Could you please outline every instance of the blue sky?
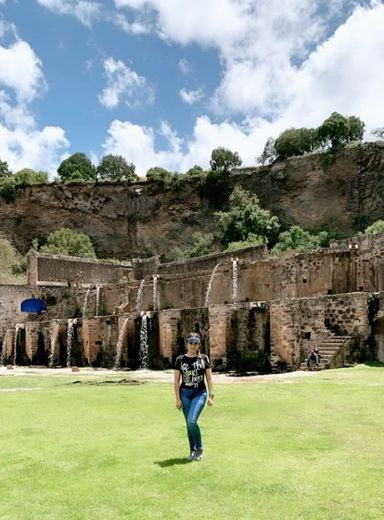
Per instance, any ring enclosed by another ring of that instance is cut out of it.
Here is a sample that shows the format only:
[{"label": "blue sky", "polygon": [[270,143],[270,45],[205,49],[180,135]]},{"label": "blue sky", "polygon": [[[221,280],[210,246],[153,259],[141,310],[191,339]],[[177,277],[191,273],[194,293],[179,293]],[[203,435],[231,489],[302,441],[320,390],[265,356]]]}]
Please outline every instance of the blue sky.
[{"label": "blue sky", "polygon": [[53,178],[62,158],[78,151],[86,153],[96,163],[107,153],[117,153],[136,164],[138,174],[143,176],[149,167],[156,165],[183,172],[194,164],[208,166],[211,149],[219,145],[240,152],[244,165],[253,165],[267,138],[293,126],[316,126],[333,111],[359,116],[366,122],[368,139],[370,130],[384,125],[384,30],[384,5],[381,1],[316,0],[204,0],[53,0],[0,0],[0,160],[6,160],[14,171],[26,167],[48,170]]}]

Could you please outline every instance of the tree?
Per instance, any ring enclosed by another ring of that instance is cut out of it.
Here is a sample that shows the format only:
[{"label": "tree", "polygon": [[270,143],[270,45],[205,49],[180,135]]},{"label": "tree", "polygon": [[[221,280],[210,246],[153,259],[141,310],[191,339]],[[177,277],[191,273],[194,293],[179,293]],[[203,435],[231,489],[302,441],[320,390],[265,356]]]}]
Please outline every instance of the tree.
[{"label": "tree", "polygon": [[270,254],[275,255],[287,250],[292,250],[305,251],[317,248],[326,245],[328,238],[328,233],[325,231],[321,231],[318,235],[314,235],[298,226],[292,226],[288,231],[282,232],[279,236],[279,240],[276,245],[272,249]]},{"label": "tree", "polygon": [[13,279],[15,275],[24,274],[25,260],[17,251],[9,240],[4,237],[0,235],[0,283],[13,283],[18,280]]},{"label": "tree", "polygon": [[258,235],[256,235],[253,233],[249,233],[247,239],[243,241],[239,241],[231,242],[228,244],[227,251],[233,251],[249,247],[254,247],[265,244],[266,242],[266,238]]},{"label": "tree", "polygon": [[7,162],[5,161],[1,161],[0,159],[0,181],[5,178],[10,177],[12,174],[11,170],[10,170]]},{"label": "tree", "polygon": [[384,140],[384,127],[379,127],[381,128],[377,128],[371,131],[371,135],[373,135],[379,140]]},{"label": "tree", "polygon": [[61,228],[49,234],[47,242],[41,249],[42,252],[52,254],[64,255],[95,258],[96,256],[92,243],[88,235],[82,233],[78,233],[68,228]]},{"label": "tree", "polygon": [[148,180],[152,181],[156,181],[160,182],[164,184],[170,184],[174,179],[174,174],[168,170],[165,169],[161,167],[152,167],[147,171],[146,175]]},{"label": "tree", "polygon": [[275,151],[279,159],[284,159],[291,156],[299,156],[312,151],[319,145],[317,129],[300,128],[300,129],[291,128],[281,133],[275,141],[274,144]]},{"label": "tree", "polygon": [[201,167],[197,165],[195,165],[189,169],[185,174],[186,177],[191,178],[200,178],[206,175],[206,171]]},{"label": "tree", "polygon": [[83,153],[77,152],[72,155],[63,161],[58,168],[57,171],[61,180],[65,182],[77,179],[81,180],[90,181],[96,181],[96,169],[88,157]]},{"label": "tree", "polygon": [[213,150],[211,154],[210,166],[212,171],[221,174],[229,174],[232,169],[241,165],[242,161],[237,152],[233,152],[223,147],[220,147]]},{"label": "tree", "polygon": [[277,157],[277,155],[275,145],[275,141],[276,140],[271,137],[269,137],[264,147],[262,154],[257,158],[257,162],[263,165],[271,164]]},{"label": "tree", "polygon": [[135,172],[135,165],[132,163],[128,163],[125,158],[119,155],[108,154],[103,157],[100,162],[97,168],[97,173],[100,178],[104,180],[119,181],[135,182],[138,178]]},{"label": "tree", "polygon": [[322,124],[318,129],[319,137],[324,146],[330,146],[330,150],[337,150],[343,148],[348,142],[359,141],[363,138],[365,124],[356,116],[352,116],[348,118],[334,111]]},{"label": "tree", "polygon": [[384,220],[378,220],[376,221],[365,229],[364,234],[372,234],[383,233],[384,231]]},{"label": "tree", "polygon": [[14,174],[13,178],[16,185],[21,185],[44,184],[48,182],[48,173],[43,171],[36,171],[32,169],[28,168],[23,168],[25,169],[20,170]]},{"label": "tree", "polygon": [[175,247],[172,251],[170,256],[176,260],[180,260],[184,259],[197,257],[201,256],[206,255],[212,252],[213,235],[210,233],[195,232],[192,236],[192,244],[188,247],[185,248]]},{"label": "tree", "polygon": [[277,236],[280,225],[276,216],[271,216],[270,211],[260,208],[258,197],[237,185],[229,197],[230,209],[226,212],[217,212],[215,216],[218,222],[222,242],[225,246],[232,242],[243,241],[247,241],[251,236],[262,237],[265,242],[272,240]]}]

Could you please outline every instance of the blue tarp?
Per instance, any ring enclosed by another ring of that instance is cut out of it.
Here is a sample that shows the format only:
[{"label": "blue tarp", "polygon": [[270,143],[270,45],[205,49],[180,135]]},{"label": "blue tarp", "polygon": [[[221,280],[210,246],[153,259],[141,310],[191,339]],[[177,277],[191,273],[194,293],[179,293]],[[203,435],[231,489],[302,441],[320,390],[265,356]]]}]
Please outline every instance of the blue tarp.
[{"label": "blue tarp", "polygon": [[43,300],[33,298],[31,299],[24,300],[21,304],[21,312],[32,313],[39,313],[47,310],[47,306]]}]

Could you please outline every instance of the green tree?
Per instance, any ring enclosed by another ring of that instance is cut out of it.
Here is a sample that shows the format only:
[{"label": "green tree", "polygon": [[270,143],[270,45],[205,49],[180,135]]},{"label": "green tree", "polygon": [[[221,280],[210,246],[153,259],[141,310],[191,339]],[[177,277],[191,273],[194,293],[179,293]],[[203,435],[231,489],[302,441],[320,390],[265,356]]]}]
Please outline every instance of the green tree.
[{"label": "green tree", "polygon": [[192,236],[192,243],[189,247],[183,248],[177,247],[172,250],[171,255],[172,259],[179,260],[197,257],[206,255],[212,252],[212,246],[214,238],[211,233],[195,232]]},{"label": "green tree", "polygon": [[1,161],[0,159],[0,181],[5,178],[10,177],[12,174],[11,170],[10,170],[7,162],[5,161]]},{"label": "green tree", "polygon": [[293,226],[287,231],[280,233],[278,241],[271,251],[273,256],[287,250],[292,250],[305,251],[318,248],[327,244],[328,234],[326,231],[322,231],[318,234],[314,235],[298,226]]},{"label": "green tree", "polygon": [[61,181],[65,182],[80,179],[78,180],[92,181],[96,181],[96,169],[88,157],[83,153],[78,152],[63,160],[57,170]]},{"label": "green tree", "polygon": [[132,163],[128,163],[125,158],[119,155],[108,154],[103,157],[100,162],[97,168],[97,173],[100,178],[104,180],[119,181],[125,181],[132,182],[136,181],[138,177],[135,172],[135,165]]},{"label": "green tree", "polygon": [[9,240],[4,237],[0,235],[0,283],[11,283],[20,282],[25,281],[17,278],[17,275],[24,274],[25,270],[25,260],[18,252]]},{"label": "green tree", "polygon": [[148,180],[153,181],[161,182],[165,185],[172,183],[175,177],[175,174],[170,171],[165,169],[161,167],[152,167],[147,171],[146,175]]},{"label": "green tree", "polygon": [[247,239],[243,241],[239,241],[231,242],[228,245],[226,250],[229,251],[233,251],[249,247],[253,247],[265,244],[266,242],[266,238],[258,235],[256,235],[253,233],[249,233]]},{"label": "green tree", "polygon": [[365,125],[358,117],[352,116],[348,118],[334,111],[322,124],[318,129],[319,137],[324,146],[328,146],[332,150],[337,150],[342,148],[349,142],[358,141],[362,139]]},{"label": "green tree", "polygon": [[44,184],[48,182],[48,173],[43,171],[36,171],[32,169],[28,168],[23,168],[25,169],[20,170],[14,174],[13,178],[16,185],[21,185]]},{"label": "green tree", "polygon": [[222,207],[229,194],[228,180],[231,170],[235,167],[240,166],[242,162],[237,152],[234,152],[222,147],[212,150],[210,164],[211,168],[206,177],[204,185],[204,190],[213,205],[218,208]]},{"label": "green tree", "polygon": [[318,147],[319,143],[317,130],[313,129],[302,128],[298,129],[292,128],[281,133],[275,141],[274,144],[275,152],[279,159],[284,159],[291,156],[299,156],[312,151]]},{"label": "green tree", "polygon": [[264,209],[260,207],[258,197],[245,190],[241,186],[236,186],[229,198],[230,207],[228,212],[217,212],[215,216],[218,222],[222,243],[226,246],[231,242],[246,241],[253,236],[262,237],[265,242],[275,239],[278,233],[280,225],[276,216],[271,216],[270,211]]},{"label": "green tree", "polygon": [[229,174],[232,169],[241,165],[242,161],[237,152],[233,152],[230,150],[223,147],[220,147],[213,150],[211,154],[210,166],[212,171],[222,175]]},{"label": "green tree", "polygon": [[275,139],[271,137],[269,137],[264,147],[262,154],[256,159],[258,163],[262,164],[263,165],[271,164],[275,159],[276,161],[277,155],[275,145]]},{"label": "green tree", "polygon": [[376,221],[365,229],[364,234],[372,234],[383,233],[384,231],[384,220],[380,220],[382,219]]},{"label": "green tree", "polygon": [[95,258],[96,256],[92,243],[88,235],[82,233],[78,233],[68,228],[61,228],[51,233],[50,233],[47,239],[47,243],[40,250],[45,253],[63,255],[85,257]]}]

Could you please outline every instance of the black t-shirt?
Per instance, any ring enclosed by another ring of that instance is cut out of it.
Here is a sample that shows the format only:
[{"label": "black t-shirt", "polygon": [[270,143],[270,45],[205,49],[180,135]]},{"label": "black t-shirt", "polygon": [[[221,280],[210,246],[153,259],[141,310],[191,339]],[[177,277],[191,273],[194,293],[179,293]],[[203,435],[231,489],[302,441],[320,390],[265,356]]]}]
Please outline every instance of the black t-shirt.
[{"label": "black t-shirt", "polygon": [[211,368],[211,365],[209,359],[204,353],[199,356],[193,357],[189,357],[185,355],[178,356],[175,362],[175,369],[180,371],[182,379],[180,387],[183,388],[191,388],[201,390],[205,390],[206,388],[204,380],[205,370]]}]

